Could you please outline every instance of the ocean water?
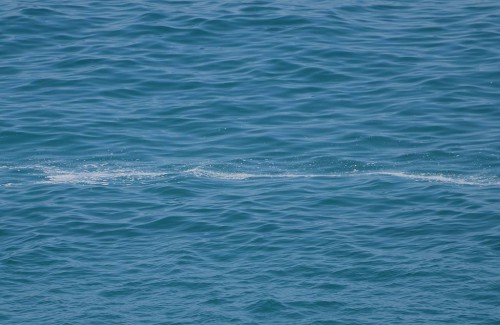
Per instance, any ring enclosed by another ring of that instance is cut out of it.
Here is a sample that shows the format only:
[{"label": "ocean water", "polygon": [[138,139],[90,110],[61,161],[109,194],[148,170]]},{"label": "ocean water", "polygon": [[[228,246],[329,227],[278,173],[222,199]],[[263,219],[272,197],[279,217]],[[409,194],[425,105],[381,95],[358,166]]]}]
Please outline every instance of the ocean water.
[{"label": "ocean water", "polygon": [[425,1],[191,1],[65,1],[4,0],[0,9],[0,317],[1,324],[500,324],[500,2],[491,0]]}]

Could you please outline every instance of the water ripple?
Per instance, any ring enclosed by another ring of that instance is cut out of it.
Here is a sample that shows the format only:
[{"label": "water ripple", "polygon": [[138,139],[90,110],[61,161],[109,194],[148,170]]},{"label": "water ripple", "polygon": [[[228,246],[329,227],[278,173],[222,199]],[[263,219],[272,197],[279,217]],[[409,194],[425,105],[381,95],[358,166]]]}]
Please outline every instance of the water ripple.
[{"label": "water ripple", "polygon": [[0,322],[8,324],[114,323],[181,324],[423,324],[492,324],[498,321],[500,142],[500,63],[500,9],[494,0],[420,1],[243,1],[78,1],[3,1],[0,13],[0,185],[0,288]]}]

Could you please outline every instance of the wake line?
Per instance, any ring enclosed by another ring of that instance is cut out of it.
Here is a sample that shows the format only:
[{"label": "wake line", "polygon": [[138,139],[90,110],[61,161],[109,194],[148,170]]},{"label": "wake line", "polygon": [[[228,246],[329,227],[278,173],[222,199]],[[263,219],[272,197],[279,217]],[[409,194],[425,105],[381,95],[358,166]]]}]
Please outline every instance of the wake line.
[{"label": "wake line", "polygon": [[346,175],[338,174],[295,174],[291,173],[269,174],[242,173],[240,172],[220,172],[218,171],[206,170],[198,167],[185,171],[185,173],[190,174],[197,177],[201,177],[217,179],[234,180],[242,180],[254,178],[318,178],[341,177]]},{"label": "wake line", "polygon": [[109,172],[72,172],[49,174],[47,177],[46,183],[56,184],[73,183],[99,184],[103,184],[107,183],[110,179],[119,179],[117,178],[135,180],[147,178],[153,178],[167,175],[164,173],[147,172],[135,171],[119,171],[113,172],[109,171]]},{"label": "wake line", "polygon": [[203,168],[198,167],[185,171],[187,173],[197,177],[201,177],[225,180],[241,180],[265,178],[330,178],[353,177],[378,176],[383,176],[401,178],[420,181],[455,184],[460,185],[485,186],[500,186],[500,181],[478,177],[460,177],[446,176],[441,174],[413,173],[394,171],[357,172],[346,173],[320,174],[300,174],[288,173],[266,174],[251,173],[231,172],[223,172],[203,169]]},{"label": "wake line", "polygon": [[453,177],[437,174],[415,174],[403,172],[376,172],[372,173],[366,173],[366,175],[389,176],[417,180],[435,182],[445,183],[449,183],[461,185],[465,185],[496,186],[500,185],[500,181],[494,181],[486,179],[482,179],[478,177],[466,177],[462,178],[458,177]]},{"label": "wake line", "polygon": [[0,168],[14,171],[5,182],[0,182],[0,186],[5,187],[19,185],[28,179],[37,184],[72,184],[95,185],[108,185],[113,182],[130,184],[135,182],[148,181],[162,178],[182,176],[220,180],[226,180],[241,181],[255,179],[285,179],[314,178],[318,179],[339,178],[383,178],[390,177],[422,182],[477,186],[500,186],[500,180],[494,176],[457,176],[434,173],[419,173],[396,171],[358,171],[339,173],[299,173],[279,172],[273,173],[243,172],[237,171],[233,172],[221,171],[200,166],[189,169],[178,166],[167,172],[148,171],[131,168],[124,168],[110,169],[109,167],[93,166],[91,170],[70,170],[38,165],[39,166],[0,166]]}]

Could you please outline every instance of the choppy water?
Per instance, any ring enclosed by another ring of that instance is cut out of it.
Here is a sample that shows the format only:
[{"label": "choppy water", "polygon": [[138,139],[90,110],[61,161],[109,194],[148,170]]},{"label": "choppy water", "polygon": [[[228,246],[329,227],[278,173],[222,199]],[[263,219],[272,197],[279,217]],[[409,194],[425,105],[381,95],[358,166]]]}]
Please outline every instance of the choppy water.
[{"label": "choppy water", "polygon": [[0,18],[0,322],[12,324],[500,324],[500,43],[500,4],[496,1],[207,1],[74,1],[3,1]]}]

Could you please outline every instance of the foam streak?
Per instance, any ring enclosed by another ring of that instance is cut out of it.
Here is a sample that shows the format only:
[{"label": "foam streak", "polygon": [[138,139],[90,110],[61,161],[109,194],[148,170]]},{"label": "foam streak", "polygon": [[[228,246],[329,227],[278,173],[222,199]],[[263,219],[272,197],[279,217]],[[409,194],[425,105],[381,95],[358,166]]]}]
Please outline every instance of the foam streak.
[{"label": "foam streak", "polygon": [[203,169],[203,168],[198,167],[186,171],[186,173],[199,177],[226,180],[241,180],[263,178],[328,178],[351,177],[381,176],[401,178],[412,180],[462,185],[483,186],[499,186],[500,182],[496,179],[476,177],[469,177],[447,176],[440,174],[435,174],[413,173],[394,171],[356,172],[341,174],[297,174],[291,173],[269,174],[248,173],[236,172],[226,172]]}]

